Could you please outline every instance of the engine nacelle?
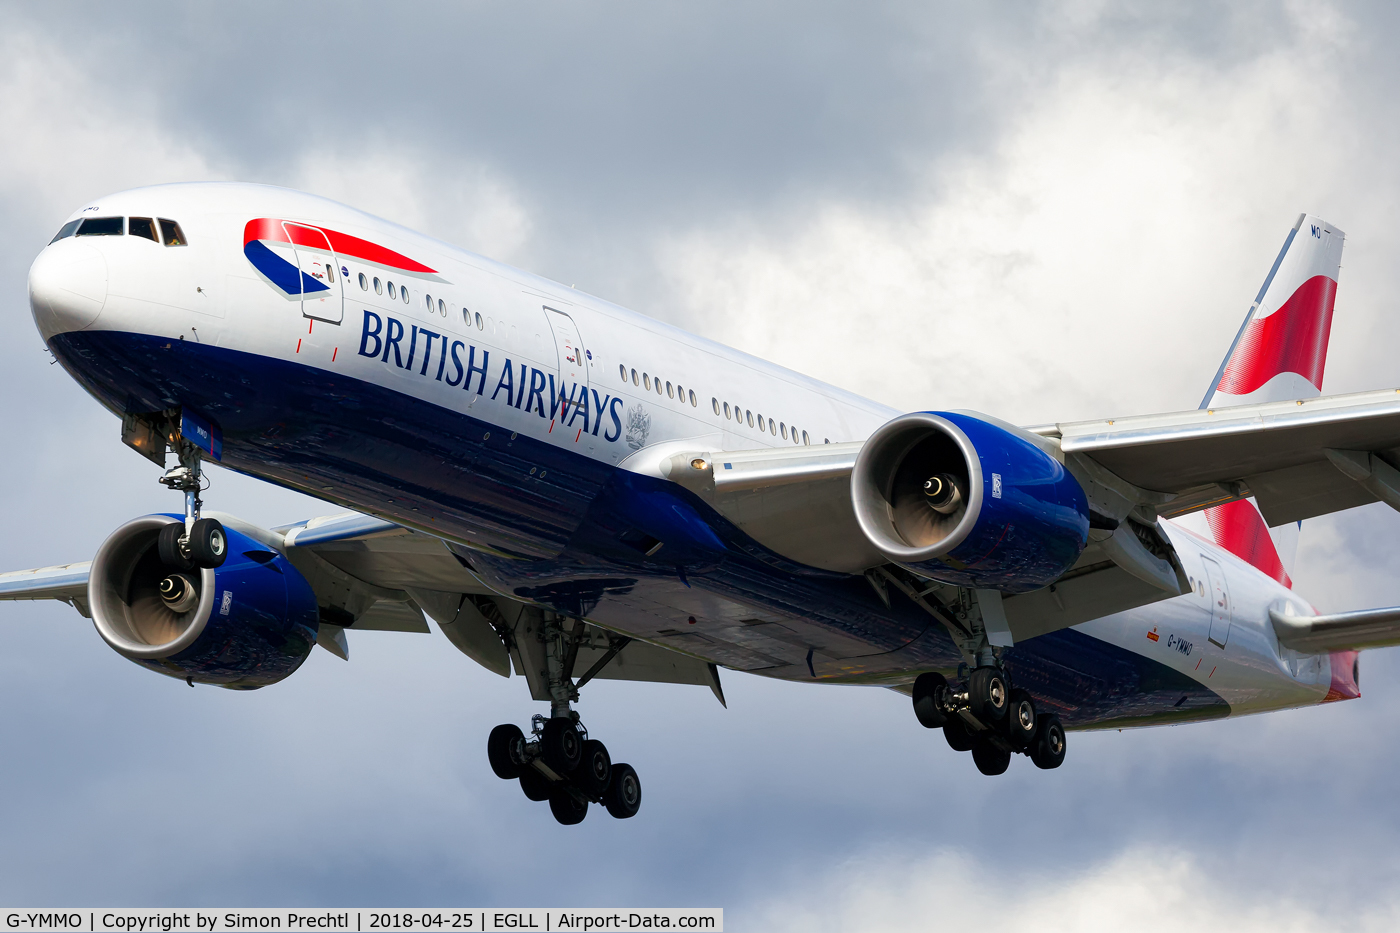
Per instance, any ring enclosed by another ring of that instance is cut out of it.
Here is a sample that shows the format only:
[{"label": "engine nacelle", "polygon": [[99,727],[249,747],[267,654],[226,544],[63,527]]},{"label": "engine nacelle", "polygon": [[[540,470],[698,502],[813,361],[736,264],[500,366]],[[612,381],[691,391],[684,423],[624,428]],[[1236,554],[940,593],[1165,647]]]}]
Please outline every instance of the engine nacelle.
[{"label": "engine nacelle", "polygon": [[318,604],[311,586],[283,555],[226,526],[229,553],[222,567],[177,573],[162,563],[156,547],[160,528],[182,519],[164,515],[150,515],[127,522],[106,539],[92,562],[88,586],[90,610],[98,632],[113,649],[137,663],[168,676],[237,689],[252,689],[278,682],[297,669],[315,646],[318,626]]},{"label": "engine nacelle", "polygon": [[982,416],[955,412],[921,412],[900,416],[878,429],[861,448],[852,473],[852,497],[858,524],[882,555],[926,578],[955,585],[1020,593],[1050,584],[1074,564],[1087,542],[1089,511],[1086,496],[1074,477],[1027,432]]}]

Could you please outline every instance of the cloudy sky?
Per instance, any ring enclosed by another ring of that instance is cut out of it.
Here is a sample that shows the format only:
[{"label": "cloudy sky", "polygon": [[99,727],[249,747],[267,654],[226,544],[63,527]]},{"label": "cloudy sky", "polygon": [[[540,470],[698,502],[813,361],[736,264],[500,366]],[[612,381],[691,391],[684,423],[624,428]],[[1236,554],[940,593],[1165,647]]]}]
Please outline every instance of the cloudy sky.
[{"label": "cloudy sky", "polygon": [[[1326,391],[1400,385],[1395,349],[1400,336],[1400,68],[1397,15],[1388,4],[1007,2],[875,4],[0,4],[0,392],[5,401],[0,565],[10,569],[85,559],[121,520],[173,505],[150,464],[120,445],[117,424],[50,363],[26,307],[26,267],[71,210],[105,193],[151,183],[226,178],[291,186],[333,197],[903,408],[974,407],[1023,424],[1195,407],[1296,214],[1312,210],[1348,232]],[[535,712],[520,680],[491,676],[435,636],[352,633],[352,663],[319,652],[288,682],[251,694],[189,688],[123,661],[67,606],[3,604],[0,619],[0,901],[13,905],[395,905],[724,906],[729,930],[913,930],[991,922],[1004,929],[1384,930],[1400,922],[1399,659],[1386,651],[1364,655],[1362,701],[1183,728],[1072,735],[1066,767],[1046,774],[1021,761],[993,780],[916,724],[903,697],[875,689],[776,684],[730,673],[727,711],[699,688],[597,683],[582,707],[591,728],[642,774],[646,803],[635,821],[594,818],[569,831],[488,771],[482,750],[490,726]],[[1296,587],[1324,611],[1400,603],[1400,517],[1379,504],[1305,525]],[[210,499],[218,507],[270,525],[326,511],[316,502],[220,472]]]}]

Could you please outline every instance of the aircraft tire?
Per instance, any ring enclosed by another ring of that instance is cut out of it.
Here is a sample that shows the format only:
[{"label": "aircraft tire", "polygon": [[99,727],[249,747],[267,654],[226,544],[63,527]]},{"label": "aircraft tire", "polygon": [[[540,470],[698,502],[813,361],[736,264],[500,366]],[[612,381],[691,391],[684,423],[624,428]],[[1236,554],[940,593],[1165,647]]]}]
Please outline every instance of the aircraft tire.
[{"label": "aircraft tire", "polygon": [[554,717],[545,722],[541,736],[541,753],[546,765],[557,774],[563,776],[571,774],[578,766],[582,757],[583,739],[572,720],[562,717]]},{"label": "aircraft tire", "polygon": [[973,748],[974,740],[962,719],[956,715],[947,719],[943,727],[944,736],[948,744],[955,752],[968,752]]},{"label": "aircraft tire", "polygon": [[612,778],[612,765],[608,751],[602,742],[594,739],[590,739],[583,742],[581,761],[572,778],[575,785],[593,800],[600,800],[608,788]]},{"label": "aircraft tire", "polygon": [[519,780],[522,790],[527,798],[533,801],[540,802],[550,799],[555,790],[555,784],[534,768],[524,768],[520,775]]},{"label": "aircraft tire", "polygon": [[916,680],[913,687],[913,706],[915,714],[920,724],[929,729],[941,728],[946,722],[947,718],[941,707],[941,700],[947,689],[947,681],[941,674],[934,672],[927,672],[920,675]]},{"label": "aircraft tire", "polygon": [[184,533],[184,523],[176,521],[162,527],[158,535],[157,544],[158,555],[163,565],[173,570],[186,571],[194,569],[194,562],[184,554],[179,545],[179,539]]},{"label": "aircraft tire", "polygon": [[513,724],[502,724],[494,728],[489,735],[487,745],[488,760],[493,771],[500,779],[509,780],[519,777],[525,768],[524,753],[524,737],[521,729]]},{"label": "aircraft tire", "polygon": [[1027,749],[1034,740],[1039,726],[1038,718],[1034,702],[1029,693],[1020,689],[1013,689],[1010,695],[1009,712],[1006,721],[1008,738],[1017,749]]},{"label": "aircraft tire", "polygon": [[990,776],[1002,774],[1008,769],[1011,757],[1011,753],[995,746],[988,738],[980,738],[975,741],[971,751],[974,762],[981,773]]},{"label": "aircraft tire", "polygon": [[196,567],[213,569],[223,565],[228,553],[228,537],[222,525],[217,519],[206,518],[197,520],[193,526],[187,548],[191,560]]},{"label": "aircraft tire", "polygon": [[587,814],[589,805],[587,801],[580,801],[564,787],[558,787],[548,796],[550,809],[556,820],[563,825],[574,825],[583,821]]},{"label": "aircraft tire", "polygon": [[604,805],[612,816],[619,819],[626,819],[636,815],[639,810],[641,801],[641,789],[639,779],[634,769],[628,764],[623,763],[613,765],[611,781],[603,797]]},{"label": "aircraft tire", "polygon": [[1042,769],[1056,769],[1063,763],[1066,752],[1066,741],[1064,729],[1058,717],[1052,714],[1042,714],[1038,719],[1036,735],[1031,745],[1030,757],[1036,766]]},{"label": "aircraft tire", "polygon": [[973,671],[969,680],[969,698],[972,711],[979,719],[988,724],[1000,722],[1006,715],[1009,704],[1009,692],[1005,675],[1000,669],[993,667],[983,667]]}]

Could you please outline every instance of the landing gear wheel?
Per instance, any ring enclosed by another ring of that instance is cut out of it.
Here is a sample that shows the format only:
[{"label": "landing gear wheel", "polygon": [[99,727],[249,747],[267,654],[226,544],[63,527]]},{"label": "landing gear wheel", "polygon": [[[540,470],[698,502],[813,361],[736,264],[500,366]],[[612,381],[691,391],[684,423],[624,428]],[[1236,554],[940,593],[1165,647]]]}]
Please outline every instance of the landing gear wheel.
[{"label": "landing gear wheel", "polygon": [[971,750],[974,744],[974,738],[969,732],[965,723],[959,716],[949,717],[943,727],[944,736],[953,751],[964,752]]},{"label": "landing gear wheel", "polygon": [[971,749],[973,759],[979,771],[985,775],[1000,775],[1008,769],[1011,757],[1011,753],[994,746],[988,738],[978,738]]},{"label": "landing gear wheel", "polygon": [[222,525],[217,519],[203,518],[194,522],[187,547],[190,559],[197,567],[214,569],[222,565],[228,555],[228,538]]},{"label": "landing gear wheel", "polygon": [[583,743],[582,748],[581,761],[573,776],[573,780],[576,786],[592,799],[601,799],[612,779],[612,764],[606,748],[601,741],[590,739]]},{"label": "landing gear wheel", "polygon": [[1042,714],[1038,719],[1038,726],[1035,737],[1031,745],[1030,757],[1037,767],[1044,769],[1055,769],[1063,763],[1066,751],[1066,739],[1063,727],[1057,716],[1052,714]]},{"label": "landing gear wheel", "polygon": [[173,570],[184,571],[194,569],[194,563],[184,552],[180,547],[179,540],[185,533],[185,528],[182,522],[176,521],[162,527],[158,535],[157,544],[158,555],[163,565]]},{"label": "landing gear wheel", "polygon": [[932,729],[942,727],[947,721],[947,717],[942,708],[942,702],[947,690],[947,683],[943,675],[935,672],[926,672],[916,679],[913,689],[913,706],[915,714],[921,724],[926,728]]},{"label": "landing gear wheel", "polygon": [[990,724],[1001,721],[1006,714],[1009,703],[1009,693],[1005,676],[997,667],[984,667],[974,670],[969,680],[969,700],[972,711],[982,722]]},{"label": "landing gear wheel", "polygon": [[1034,701],[1027,691],[1016,689],[1010,693],[1009,713],[1007,719],[1007,735],[1013,745],[1019,749],[1026,749],[1034,739],[1038,723]]},{"label": "landing gear wheel", "polygon": [[521,729],[513,724],[502,724],[494,728],[488,737],[487,752],[490,765],[497,777],[507,780],[519,777],[525,769],[524,752],[524,736]]},{"label": "landing gear wheel", "polygon": [[587,814],[588,808],[588,802],[579,800],[565,788],[557,788],[549,797],[549,803],[551,811],[558,822],[565,825],[574,825],[583,821]]},{"label": "landing gear wheel", "polygon": [[537,770],[532,767],[527,767],[520,773],[519,780],[522,790],[527,798],[533,801],[540,802],[550,799],[557,785],[545,777]]},{"label": "landing gear wheel", "polygon": [[627,763],[613,765],[611,782],[603,796],[603,802],[610,814],[615,818],[624,819],[635,816],[640,807],[641,791],[639,779],[634,769]]},{"label": "landing gear wheel", "polygon": [[573,721],[567,718],[557,717],[545,721],[541,736],[541,746],[542,756],[546,765],[561,776],[570,775],[578,766],[582,756],[583,740]]}]

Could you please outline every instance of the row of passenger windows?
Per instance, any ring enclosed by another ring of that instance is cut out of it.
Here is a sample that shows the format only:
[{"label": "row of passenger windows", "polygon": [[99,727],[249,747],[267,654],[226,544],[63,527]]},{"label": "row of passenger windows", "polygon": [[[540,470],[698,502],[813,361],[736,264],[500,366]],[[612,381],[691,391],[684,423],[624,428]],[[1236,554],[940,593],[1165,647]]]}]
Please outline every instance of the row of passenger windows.
[{"label": "row of passenger windows", "polygon": [[[811,443],[808,433],[769,418],[726,402],[722,403],[716,398],[712,398],[712,404],[715,414],[742,423],[796,444],[806,445]],[[634,385],[667,397],[689,402],[692,407],[698,406],[695,392],[647,374],[620,364],[619,369],[620,377],[624,384],[630,381]]]},{"label": "row of passenger windows", "polygon": [[[368,291],[372,288],[378,296],[386,293],[391,300],[401,300],[406,304],[410,304],[410,295],[408,286],[396,286],[392,280],[382,280],[377,277],[369,277],[364,273],[358,273],[358,283],[363,291]],[[432,295],[424,294],[424,306],[429,313],[436,313],[445,318],[448,314],[448,303],[442,298],[434,299]],[[463,306],[461,312],[464,324],[468,327],[474,326],[479,330],[485,330],[485,322],[480,312],[473,313]]]},{"label": "row of passenger windows", "polygon": [[712,406],[715,414],[750,426],[786,440],[790,439],[792,443],[806,445],[811,443],[807,431],[801,431],[799,441],[799,430],[794,426],[790,428],[783,422],[777,422],[760,414],[755,415],[751,410],[743,409],[737,404],[732,406],[727,402],[722,403],[716,398],[712,398]]},{"label": "row of passenger windows", "polygon": [[187,242],[178,223],[165,218],[133,217],[128,218],[120,217],[91,217],[70,221],[62,226],[50,243],[72,236],[115,236],[128,235],[140,237],[169,246],[186,246]]},{"label": "row of passenger windows", "polygon": [[[630,380],[633,385],[640,385],[649,392],[654,388],[657,394],[680,400],[684,402],[688,400],[691,407],[697,407],[698,400],[694,390],[687,390],[678,384],[674,385],[668,381],[664,382],[660,377],[654,379],[646,372],[640,374],[633,368],[630,372]],[[629,382],[629,369],[624,365],[619,365],[620,378],[625,383]]]}]

